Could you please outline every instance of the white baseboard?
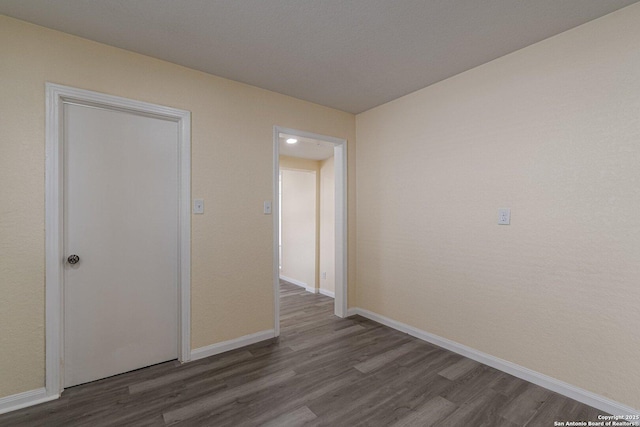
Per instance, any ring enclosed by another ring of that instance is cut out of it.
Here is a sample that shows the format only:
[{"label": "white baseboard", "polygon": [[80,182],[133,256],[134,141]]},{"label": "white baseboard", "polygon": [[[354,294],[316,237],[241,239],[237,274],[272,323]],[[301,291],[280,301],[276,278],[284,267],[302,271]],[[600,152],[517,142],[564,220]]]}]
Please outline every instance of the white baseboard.
[{"label": "white baseboard", "polygon": [[45,387],[0,398],[0,414],[5,413],[53,400],[59,398],[59,394],[51,395],[47,395]]},{"label": "white baseboard", "polygon": [[223,353],[229,351],[246,346],[275,337],[275,333],[273,329],[271,329],[244,336],[238,338],[218,343],[195,349],[191,351],[191,359],[192,361]]},{"label": "white baseboard", "polygon": [[320,294],[330,297],[335,299],[335,293],[331,291],[330,291],[320,288],[319,291]]},{"label": "white baseboard", "polygon": [[348,316],[359,315],[443,348],[459,354],[547,389],[563,395],[607,413],[614,415],[640,415],[640,411],[602,396],[513,363],[482,352],[472,348],[394,320],[367,310],[359,308],[351,308],[347,311]]},{"label": "white baseboard", "polygon": [[286,276],[280,275],[279,278],[295,285],[305,288],[306,291],[315,294],[319,292],[314,288],[303,282]]}]

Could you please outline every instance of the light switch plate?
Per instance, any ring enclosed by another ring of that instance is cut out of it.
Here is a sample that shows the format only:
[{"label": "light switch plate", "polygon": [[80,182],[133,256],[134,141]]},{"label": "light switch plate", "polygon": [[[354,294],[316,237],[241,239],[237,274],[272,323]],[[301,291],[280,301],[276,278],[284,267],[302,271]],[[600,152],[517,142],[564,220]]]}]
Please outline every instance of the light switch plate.
[{"label": "light switch plate", "polygon": [[204,212],[204,200],[202,199],[195,199],[193,202],[193,214],[203,214]]},{"label": "light switch plate", "polygon": [[498,210],[498,224],[501,225],[510,225],[510,209],[508,208],[501,208],[499,209]]},{"label": "light switch plate", "polygon": [[272,206],[271,201],[264,201],[263,210],[264,214],[266,215],[270,215],[272,212]]}]

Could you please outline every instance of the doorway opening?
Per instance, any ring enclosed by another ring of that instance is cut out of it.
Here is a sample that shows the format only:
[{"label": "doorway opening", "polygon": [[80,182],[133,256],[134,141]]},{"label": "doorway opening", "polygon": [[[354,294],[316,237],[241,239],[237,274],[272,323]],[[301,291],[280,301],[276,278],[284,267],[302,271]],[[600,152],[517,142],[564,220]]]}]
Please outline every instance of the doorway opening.
[{"label": "doorway opening", "polygon": [[274,277],[275,335],[280,335],[280,279],[305,288],[308,292],[319,293],[334,298],[334,314],[344,318],[347,312],[346,169],[346,140],[302,131],[274,126]]}]

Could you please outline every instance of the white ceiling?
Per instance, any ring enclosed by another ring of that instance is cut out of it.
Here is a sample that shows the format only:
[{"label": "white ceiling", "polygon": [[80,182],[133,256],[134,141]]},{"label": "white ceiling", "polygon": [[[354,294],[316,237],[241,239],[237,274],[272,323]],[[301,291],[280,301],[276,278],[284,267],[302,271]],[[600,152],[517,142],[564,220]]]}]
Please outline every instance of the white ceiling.
[{"label": "white ceiling", "polygon": [[[334,145],[328,142],[314,139],[281,133],[279,135],[279,154],[285,156],[316,160],[318,161],[328,159],[334,155]],[[290,138],[298,139],[298,142],[294,144],[289,144],[285,142]]]},{"label": "white ceiling", "polygon": [[353,113],[361,112],[549,37],[633,3],[637,0],[227,0],[0,0],[0,13],[90,39],[169,61],[213,74]]}]

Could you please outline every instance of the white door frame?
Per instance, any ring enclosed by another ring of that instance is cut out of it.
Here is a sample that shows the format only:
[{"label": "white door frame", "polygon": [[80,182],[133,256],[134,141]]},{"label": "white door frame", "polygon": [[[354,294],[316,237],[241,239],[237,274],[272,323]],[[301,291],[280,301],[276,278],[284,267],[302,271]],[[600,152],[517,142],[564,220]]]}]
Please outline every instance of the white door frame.
[{"label": "white door frame", "polygon": [[278,193],[279,171],[279,134],[282,133],[329,142],[334,145],[335,177],[335,298],[334,310],[335,315],[343,318],[347,316],[347,268],[348,264],[347,239],[347,140],[278,126],[274,126],[273,137],[274,168],[273,173],[273,196],[274,260],[273,270],[275,319],[275,337],[280,335],[280,321],[279,310],[280,306],[279,289],[279,256],[278,243],[280,210]]},{"label": "white door frame", "polygon": [[45,237],[46,337],[45,349],[46,357],[46,371],[45,384],[47,396],[53,397],[58,396],[63,390],[64,362],[64,298],[63,273],[65,255],[63,251],[64,232],[63,223],[63,183],[64,174],[63,135],[63,107],[65,103],[70,103],[133,113],[175,121],[178,125],[179,133],[178,167],[179,175],[179,223],[178,250],[179,255],[178,310],[178,357],[182,363],[190,360],[190,178],[191,174],[190,125],[190,112],[148,103],[50,83],[46,83],[46,132],[45,211]]}]

